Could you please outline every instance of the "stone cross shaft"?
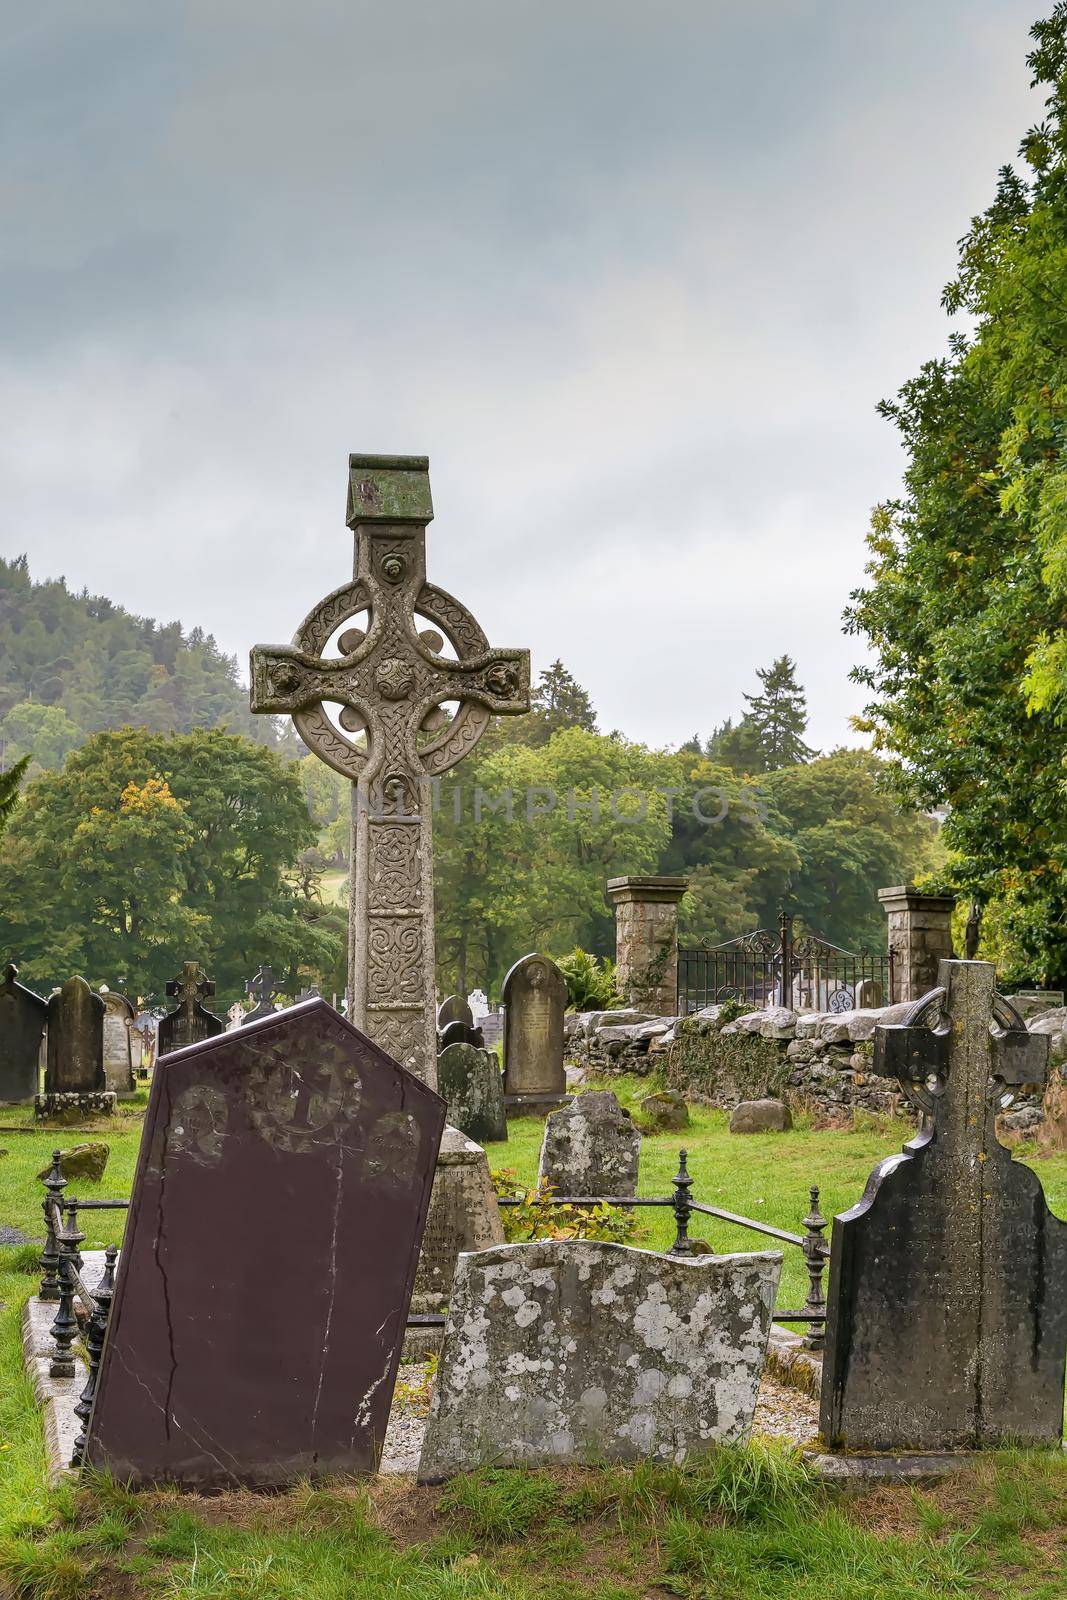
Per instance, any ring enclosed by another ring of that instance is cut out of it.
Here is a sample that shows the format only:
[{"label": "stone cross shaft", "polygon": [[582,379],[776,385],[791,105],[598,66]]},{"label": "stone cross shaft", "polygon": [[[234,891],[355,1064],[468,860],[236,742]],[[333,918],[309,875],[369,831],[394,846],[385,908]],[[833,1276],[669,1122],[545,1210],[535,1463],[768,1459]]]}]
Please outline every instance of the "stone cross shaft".
[{"label": "stone cross shaft", "polygon": [[256,646],[251,655],[251,706],[255,712],[290,715],[307,748],[353,782],[349,934],[349,1019],[403,1064],[432,1084],[435,1076],[434,947],[431,811],[431,782],[471,751],[495,714],[520,714],[529,710],[529,652],[493,648],[466,607],[425,579],[425,527],[433,517],[427,458],[352,455],[350,459],[347,522],[355,537],[354,579],[322,600],[304,620],[289,647]]}]

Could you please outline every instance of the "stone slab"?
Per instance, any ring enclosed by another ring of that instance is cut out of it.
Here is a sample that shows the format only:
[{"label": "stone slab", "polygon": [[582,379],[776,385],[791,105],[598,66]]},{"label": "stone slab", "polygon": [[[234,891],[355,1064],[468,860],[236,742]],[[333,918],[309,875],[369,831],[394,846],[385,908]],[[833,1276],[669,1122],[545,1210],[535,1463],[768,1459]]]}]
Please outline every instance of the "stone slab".
[{"label": "stone slab", "polygon": [[87,1450],[89,1464],[137,1484],[171,1482],[200,1491],[240,1485],[270,1488],[325,1474],[374,1472],[381,1451],[444,1118],[441,1098],[317,998],[159,1058],[152,1085]]},{"label": "stone slab", "polygon": [[9,1104],[25,1103],[33,1100],[39,1089],[41,1043],[47,1018],[47,1001],[17,981],[17,968],[14,963],[7,963],[0,984],[0,1103]]},{"label": "stone slab", "polygon": [[474,1141],[498,1142],[508,1139],[501,1066],[495,1052],[481,1049],[470,1043],[458,1042],[442,1050],[437,1059],[438,1091],[447,1102],[449,1123]]},{"label": "stone slab", "polygon": [[590,1196],[633,1196],[637,1191],[641,1134],[612,1091],[590,1091],[573,1097],[566,1106],[551,1114],[546,1121],[539,1161],[538,1185],[551,1185],[559,1195]]},{"label": "stone slab", "polygon": [[419,1481],[435,1482],[481,1466],[593,1465],[648,1459],[681,1463],[706,1457],[718,1444],[743,1439],[751,1425],[782,1259],[779,1253],[681,1258],[600,1242],[538,1241],[461,1256],[452,1291],[447,1328],[419,1471]]},{"label": "stone slab", "polygon": [[506,976],[503,984],[505,1091],[507,1095],[562,1094],[566,1087],[563,1060],[563,1022],[567,1001],[566,981],[555,963],[539,953],[531,953],[515,963]]}]

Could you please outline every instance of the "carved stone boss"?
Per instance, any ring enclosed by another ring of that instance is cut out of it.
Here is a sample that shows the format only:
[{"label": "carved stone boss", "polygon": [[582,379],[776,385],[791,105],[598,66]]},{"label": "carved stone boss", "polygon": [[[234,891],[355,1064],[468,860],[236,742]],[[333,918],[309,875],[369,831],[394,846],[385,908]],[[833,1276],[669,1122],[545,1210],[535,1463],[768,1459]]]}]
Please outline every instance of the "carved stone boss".
[{"label": "carved stone boss", "polygon": [[[460,602],[425,579],[425,528],[433,516],[427,458],[354,455],[350,457],[347,523],[355,535],[354,579],[322,600],[302,623],[289,647],[256,646],[251,654],[251,705],[254,712],[290,714],[306,747],[353,782],[348,988],[351,1020],[392,1056],[432,1084],[435,1076],[434,952],[431,814],[432,782],[471,751],[495,714],[521,714],[529,710],[529,653],[519,649],[492,649],[478,622]],[[342,626],[367,612],[366,626]],[[323,655],[340,628],[335,654]],[[443,654],[447,638],[457,659]],[[445,702],[457,703],[453,716],[444,709]],[[415,613],[434,627],[420,627]],[[326,705],[338,708],[334,721]]]}]

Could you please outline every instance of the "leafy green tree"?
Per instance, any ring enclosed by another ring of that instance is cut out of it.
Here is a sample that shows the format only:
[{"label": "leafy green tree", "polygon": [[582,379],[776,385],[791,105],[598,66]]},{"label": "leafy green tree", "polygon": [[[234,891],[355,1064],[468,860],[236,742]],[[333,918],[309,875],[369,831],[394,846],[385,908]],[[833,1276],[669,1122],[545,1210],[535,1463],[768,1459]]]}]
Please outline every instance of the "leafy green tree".
[{"label": "leafy green tree", "polygon": [[15,755],[28,755],[37,768],[52,768],[61,766],[65,758],[81,741],[80,731],[61,706],[21,700],[8,711],[2,721],[2,738]]},{"label": "leafy green tree", "polygon": [[0,773],[0,838],[4,831],[19,802],[22,780],[26,773],[31,756],[25,755],[4,772]]},{"label": "leafy green tree", "polygon": [[900,430],[908,456],[904,495],[877,509],[869,538],[869,584],[854,595],[847,626],[868,638],[875,659],[853,675],[872,692],[862,725],[896,758],[898,791],[919,807],[946,809],[947,882],[990,912],[996,944],[979,944],[979,953],[995,954],[1008,980],[1058,981],[1067,976],[1067,808],[1064,804],[1064,603],[1067,574],[1067,322],[1067,5],[1032,30],[1037,46],[1028,58],[1036,82],[1049,86],[1048,119],[1022,141],[1030,177],[1003,168],[994,200],[962,241],[958,275],[943,294],[948,312],[966,312],[971,331],[952,335],[947,356],[930,362],[881,410]]},{"label": "leafy green tree", "polygon": [[0,948],[19,958],[28,977],[48,984],[78,971],[97,984],[124,976],[136,993],[159,999],[166,981],[185,959],[198,959],[216,980],[221,997],[241,994],[245,978],[266,960],[285,975],[289,993],[311,980],[334,988],[344,947],[343,912],[322,902],[313,880],[302,885],[295,864],[316,838],[297,771],[263,746],[213,729],[172,736],[128,728],[95,735],[70,756],[62,772],[47,772],[30,783],[0,845]]}]

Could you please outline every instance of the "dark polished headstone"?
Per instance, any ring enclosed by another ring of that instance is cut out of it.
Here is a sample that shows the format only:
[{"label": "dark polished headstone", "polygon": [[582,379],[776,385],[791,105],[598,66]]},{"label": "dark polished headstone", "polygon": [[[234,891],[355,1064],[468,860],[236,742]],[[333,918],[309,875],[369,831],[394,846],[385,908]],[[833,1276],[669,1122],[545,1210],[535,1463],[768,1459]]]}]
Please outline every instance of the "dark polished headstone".
[{"label": "dark polished headstone", "polygon": [[106,1091],[103,1055],[104,1002],[81,976],[73,976],[48,1000],[48,1029],[45,1095],[88,1094]]},{"label": "dark polished headstone", "polygon": [[374,1472],[381,1453],[444,1120],[444,1101],[317,998],[159,1059],[154,1077],[87,1450],[88,1462],[134,1484],[169,1482],[200,1490],[235,1485],[280,1486],[304,1476]]},{"label": "dark polished headstone", "polygon": [[456,1019],[445,1026],[438,1035],[438,1050],[439,1054],[453,1045],[458,1044],[471,1045],[480,1049],[485,1046],[481,1029],[468,1024],[461,1019]]},{"label": "dark polished headstone", "polygon": [[268,965],[261,965],[254,976],[246,984],[246,993],[255,1002],[252,1009],[245,1014],[243,1025],[275,1014],[277,1008],[275,1003],[280,992],[272,967]]},{"label": "dark polished headstone", "polygon": [[158,1031],[158,1054],[162,1055],[215,1036],[224,1031],[224,1021],[205,1007],[201,1001],[214,995],[216,985],[203,972],[196,962],[185,962],[179,976],[166,983],[166,995],[179,1000],[175,1009],[160,1020]]},{"label": "dark polished headstone", "polygon": [[905,1024],[876,1029],[874,1070],[898,1078],[910,1102],[923,1110],[923,1126],[904,1151],[876,1166],[860,1203],[834,1220],[820,1422],[823,1436],[834,1448],[899,1452],[990,1447],[1011,1442],[1060,1445],[1067,1338],[1067,1225],[1049,1212],[1038,1175],[997,1142],[994,1125],[999,1100],[1013,1087],[1045,1079],[1049,1040],[1029,1033],[1011,1006],[995,993],[995,968],[989,963],[941,961],[938,988],[914,1005]]},{"label": "dark polished headstone", "polygon": [[443,1032],[448,1025],[457,1021],[465,1023],[468,1028],[473,1027],[474,1020],[470,1004],[464,996],[454,994],[447,997],[442,1001],[437,1013],[437,1028],[439,1033]]},{"label": "dark polished headstone", "polygon": [[0,1103],[12,1104],[32,1101],[38,1090],[40,1049],[48,1012],[47,1001],[17,981],[17,967],[10,962],[3,970],[3,981],[0,985]]}]

